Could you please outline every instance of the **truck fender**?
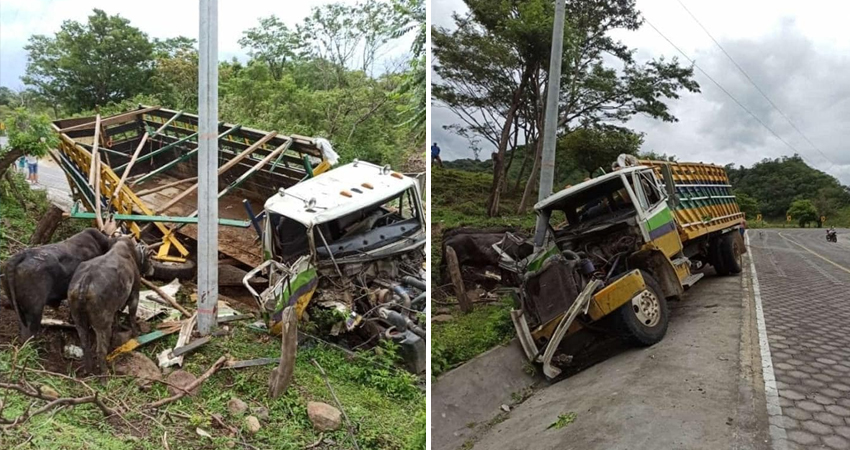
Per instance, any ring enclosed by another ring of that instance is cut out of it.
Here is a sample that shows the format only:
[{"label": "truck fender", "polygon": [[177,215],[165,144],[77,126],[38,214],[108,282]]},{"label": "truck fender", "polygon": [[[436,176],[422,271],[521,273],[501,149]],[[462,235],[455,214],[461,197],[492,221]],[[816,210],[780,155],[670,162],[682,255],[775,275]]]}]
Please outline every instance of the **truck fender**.
[{"label": "truck fender", "polygon": [[684,292],[684,288],[681,283],[671,262],[660,250],[642,250],[631,255],[628,260],[630,268],[639,268],[651,273],[658,282],[666,298],[681,296]]}]

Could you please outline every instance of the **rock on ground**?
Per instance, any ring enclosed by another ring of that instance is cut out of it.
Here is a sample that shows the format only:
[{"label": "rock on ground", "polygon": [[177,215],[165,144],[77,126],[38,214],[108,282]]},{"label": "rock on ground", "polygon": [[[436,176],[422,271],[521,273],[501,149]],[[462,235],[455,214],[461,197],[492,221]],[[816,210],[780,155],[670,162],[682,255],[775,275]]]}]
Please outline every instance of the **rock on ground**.
[{"label": "rock on ground", "polygon": [[130,375],[137,378],[137,384],[144,386],[149,385],[152,380],[162,380],[162,373],[156,363],[142,354],[137,352],[130,352],[122,355],[115,361],[113,367],[116,374],[121,375]]},{"label": "rock on ground", "polygon": [[256,417],[252,416],[247,416],[245,420],[246,430],[253,434],[259,431],[261,427],[259,421]]},{"label": "rock on ground", "polygon": [[307,406],[308,415],[315,429],[322,431],[333,431],[338,429],[341,424],[341,412],[336,408],[323,402],[309,402]]},{"label": "rock on ground", "polygon": [[[184,370],[175,370],[166,377],[166,382],[169,382],[168,390],[173,396],[183,391],[177,388],[186,388],[196,380],[196,377],[192,374]],[[202,386],[198,385],[188,393],[193,396],[197,394]]]},{"label": "rock on ground", "polygon": [[434,323],[441,323],[448,322],[453,320],[453,316],[449,314],[440,314],[442,315],[437,315],[432,317],[431,322]]},{"label": "rock on ground", "polygon": [[269,413],[268,408],[261,406],[256,407],[251,407],[251,414],[255,416],[260,420],[265,421],[269,421]]},{"label": "rock on ground", "polygon": [[248,408],[248,406],[245,402],[238,398],[233,397],[227,404],[227,408],[231,415],[236,416],[245,413]]}]

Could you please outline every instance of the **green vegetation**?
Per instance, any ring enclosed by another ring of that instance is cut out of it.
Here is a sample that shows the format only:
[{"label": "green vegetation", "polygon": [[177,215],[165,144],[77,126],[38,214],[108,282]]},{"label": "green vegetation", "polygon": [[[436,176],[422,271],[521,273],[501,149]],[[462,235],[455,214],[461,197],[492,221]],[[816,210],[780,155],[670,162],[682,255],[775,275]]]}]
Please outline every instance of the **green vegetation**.
[{"label": "green vegetation", "polygon": [[576,412],[571,412],[559,415],[557,420],[546,428],[549,429],[560,429],[572,423],[576,420],[577,416]]},{"label": "green vegetation", "polygon": [[436,376],[474,357],[495,346],[507,343],[515,335],[510,315],[513,303],[509,300],[502,300],[498,303],[490,305],[477,304],[474,310],[467,314],[462,314],[458,311],[453,312],[453,319],[447,322],[439,323],[432,323],[432,349],[431,353],[432,375]]},{"label": "green vegetation", "polygon": [[[36,416],[4,437],[4,443],[14,446],[27,441],[32,435],[32,443],[38,448],[69,448],[162,449],[162,435],[167,432],[171,448],[223,448],[236,439],[214,425],[211,414],[221,414],[226,424],[242,430],[247,442],[262,448],[300,449],[317,441],[319,433],[313,429],[306,412],[307,401],[320,401],[335,404],[318,370],[310,361],[315,360],[324,368],[337,395],[352,423],[361,449],[424,450],[424,433],[425,395],[411,375],[393,367],[390,356],[353,358],[322,344],[308,341],[299,348],[293,383],[282,398],[273,401],[268,398],[267,380],[270,366],[219,371],[204,383],[197,397],[183,399],[167,406],[155,414],[142,414],[139,405],[169,396],[164,385],[155,383],[151,390],[140,390],[132,378],[118,377],[85,380],[112,407],[111,401],[120,398],[131,409],[123,415],[133,427],[116,418],[104,421],[101,413],[92,404],[63,409],[54,415],[46,414]],[[276,357],[279,353],[279,340],[237,324],[232,336],[219,338],[186,357],[184,369],[198,376],[222,355],[228,354],[237,360],[261,357]],[[255,436],[245,432],[243,419],[230,417],[225,404],[233,397],[240,398],[253,407],[266,407],[269,413],[268,421],[261,421],[262,428]],[[27,381],[37,386],[48,385],[64,396],[91,395],[81,384],[51,375],[24,371]],[[3,417],[12,417],[23,412],[30,399],[10,392]],[[41,354],[37,344],[23,348],[18,357],[18,366],[34,369]],[[176,344],[175,335],[142,348],[141,352],[154,359],[157,353]],[[0,380],[9,381],[13,351],[5,347],[0,354]],[[335,441],[341,448],[354,449],[343,426],[339,431],[324,433],[323,438]],[[199,437],[195,431],[196,427],[211,434],[212,438]]]},{"label": "green vegetation", "polygon": [[[747,212],[748,223],[755,220],[755,214],[761,213],[768,222],[784,223],[786,214],[791,214],[793,222],[803,227],[805,223],[819,222],[820,216],[826,216],[828,225],[850,226],[850,191],[835,178],[810,166],[798,155],[773,159],[766,159],[748,168],[741,166],[736,168],[730,164],[725,167],[743,209]],[[801,199],[810,203],[799,203],[792,210],[793,204]]]},{"label": "green vegetation", "polygon": [[[246,65],[235,60],[219,63],[219,112],[221,120],[284,133],[328,138],[344,162],[357,158],[383,164],[400,165],[421,152],[425,130],[424,0],[366,0],[355,5],[332,3],[316,7],[294,30],[274,16],[261,18],[256,26],[245,30],[239,42],[251,58]],[[51,113],[52,118],[95,114],[96,110],[104,115],[135,108],[141,103],[197,112],[198,42],[182,36],[163,40],[151,38],[125,18],[95,9],[86,22],[64,21],[61,30],[51,36],[33,35],[26,47],[29,58],[26,75],[22,80],[28,88],[23,92],[0,91],[0,122],[17,105]],[[411,53],[390,63],[382,59],[400,38],[415,32]]]}]

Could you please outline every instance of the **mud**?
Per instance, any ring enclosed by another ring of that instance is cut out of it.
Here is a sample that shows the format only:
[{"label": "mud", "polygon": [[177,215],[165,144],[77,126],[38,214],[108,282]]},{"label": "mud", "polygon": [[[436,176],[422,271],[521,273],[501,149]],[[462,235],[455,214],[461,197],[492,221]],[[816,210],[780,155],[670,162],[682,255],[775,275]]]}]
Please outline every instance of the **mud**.
[{"label": "mud", "polygon": [[[67,374],[82,374],[84,370],[82,361],[64,358],[63,349],[66,344],[80,345],[76,330],[69,328],[43,327],[41,332],[37,335],[32,344],[40,356],[40,362],[46,370]],[[10,345],[21,345],[18,322],[14,311],[4,299],[3,306],[0,310],[0,348]],[[58,309],[46,308],[43,317],[66,321],[70,320],[70,312],[66,303]]]}]

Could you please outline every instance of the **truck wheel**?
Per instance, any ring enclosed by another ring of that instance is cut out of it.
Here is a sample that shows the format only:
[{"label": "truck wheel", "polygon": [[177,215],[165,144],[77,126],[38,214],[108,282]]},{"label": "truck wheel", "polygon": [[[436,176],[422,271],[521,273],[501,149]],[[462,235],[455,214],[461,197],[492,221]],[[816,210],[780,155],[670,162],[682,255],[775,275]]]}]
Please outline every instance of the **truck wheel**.
[{"label": "truck wheel", "polygon": [[729,269],[726,268],[722,255],[723,237],[712,239],[709,249],[709,257],[711,264],[714,268],[717,275],[725,276],[729,274]]},{"label": "truck wheel", "polygon": [[655,279],[647,272],[641,271],[647,288],[644,292],[620,307],[616,312],[618,321],[626,337],[635,344],[641,346],[650,346],[662,340],[668,327],[669,315],[668,307],[663,292]]},{"label": "truck wheel", "polygon": [[740,240],[736,238],[735,232],[729,232],[720,238],[719,254],[721,263],[727,273],[722,275],[742,273],[742,250]]},{"label": "truck wheel", "polygon": [[195,263],[190,260],[183,262],[162,261],[151,259],[151,264],[154,270],[152,278],[160,281],[169,282],[177,278],[181,280],[190,280],[195,277],[196,270]]}]

